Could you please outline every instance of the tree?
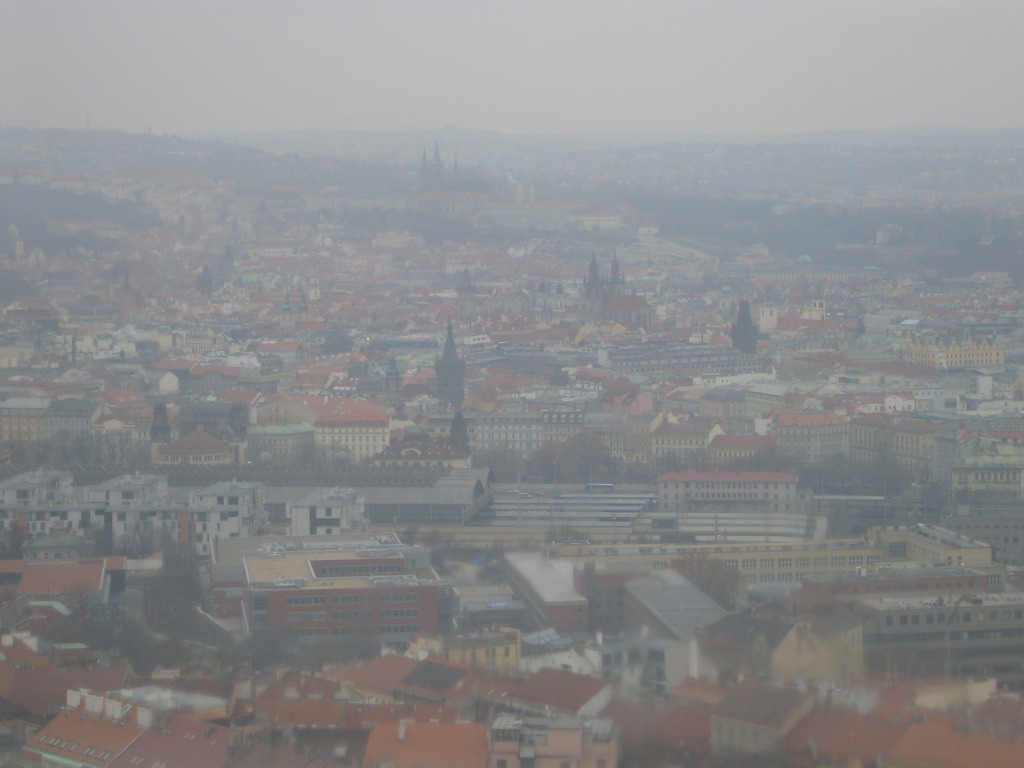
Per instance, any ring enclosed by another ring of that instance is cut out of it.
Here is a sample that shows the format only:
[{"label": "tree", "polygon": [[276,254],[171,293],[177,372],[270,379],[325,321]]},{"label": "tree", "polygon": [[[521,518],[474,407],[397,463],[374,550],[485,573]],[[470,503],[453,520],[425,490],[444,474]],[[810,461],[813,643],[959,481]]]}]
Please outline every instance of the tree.
[{"label": "tree", "polygon": [[758,328],[752,319],[750,307],[748,300],[743,300],[740,304],[737,322],[732,325],[731,332],[732,347],[742,352],[753,354],[757,351]]},{"label": "tree", "polygon": [[476,468],[489,468],[494,472],[496,481],[500,483],[513,483],[519,480],[525,467],[523,460],[518,452],[509,448],[496,448],[488,450],[477,451],[472,454],[471,465]]},{"label": "tree", "polygon": [[800,473],[800,484],[822,494],[842,494],[875,495],[890,497],[901,496],[911,481],[910,475],[893,462],[866,463],[852,460],[842,454],[832,454],[813,464],[806,465]]},{"label": "tree", "polygon": [[614,479],[615,462],[598,436],[591,433],[581,433],[563,442],[548,442],[532,453],[529,464],[532,475],[550,483],[583,483],[595,481],[599,482]]}]

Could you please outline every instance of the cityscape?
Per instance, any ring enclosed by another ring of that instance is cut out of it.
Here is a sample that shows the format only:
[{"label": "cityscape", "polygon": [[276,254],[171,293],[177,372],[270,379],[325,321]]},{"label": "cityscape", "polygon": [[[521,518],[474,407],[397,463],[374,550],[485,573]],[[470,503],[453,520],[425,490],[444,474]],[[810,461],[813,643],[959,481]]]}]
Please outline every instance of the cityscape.
[{"label": "cityscape", "polygon": [[[197,81],[189,93],[124,90],[141,115],[150,93],[183,115],[143,127],[104,101],[98,84],[85,120],[67,120],[83,75],[60,74],[69,89],[55,104],[24,98],[0,122],[0,765],[25,768],[1009,768],[1024,764],[1024,131],[1011,109],[973,125],[969,93],[950,72],[949,122],[928,112],[914,128],[884,95],[863,121],[758,104],[685,123],[668,101],[597,124],[598,97],[552,95],[579,64],[569,39],[564,64],[525,45],[513,76],[484,54],[489,40],[503,53],[560,31],[562,8],[539,30],[511,25],[507,41],[460,5],[478,35],[429,109],[407,94],[389,98],[386,66],[346,37],[380,79],[346,122],[313,119],[311,85],[289,80],[297,30],[310,35],[310,82],[319,82],[317,14],[340,14],[314,2],[294,19],[262,7],[239,26],[239,40],[266,47],[254,24],[283,19],[275,62],[251,65],[266,81],[258,111],[233,113],[241,93]],[[17,14],[25,40],[58,46],[70,20],[51,38],[26,4]],[[527,67],[551,66],[551,84],[537,83],[536,112],[517,104]],[[433,122],[434,108],[462,115],[458,91],[477,105],[480,129]],[[596,63],[609,105],[628,94]],[[403,7],[412,17],[389,31],[404,40],[424,10]],[[676,17],[653,1],[643,26]],[[124,39],[140,58],[139,81],[161,71]],[[427,55],[420,81],[445,69]],[[124,9],[128,27],[142,29],[141,11]],[[665,56],[661,30],[642,38]],[[465,85],[477,60],[484,88]],[[835,36],[850,46],[862,29]]]}]

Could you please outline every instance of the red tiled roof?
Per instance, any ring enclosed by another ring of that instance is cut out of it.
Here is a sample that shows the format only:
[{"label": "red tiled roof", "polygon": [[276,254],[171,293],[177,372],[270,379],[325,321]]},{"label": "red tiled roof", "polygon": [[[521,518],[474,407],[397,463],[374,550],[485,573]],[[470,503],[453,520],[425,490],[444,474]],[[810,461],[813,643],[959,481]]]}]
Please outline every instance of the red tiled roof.
[{"label": "red tiled roof", "polygon": [[224,376],[229,377],[239,376],[248,369],[241,366],[228,366],[202,365],[192,369],[190,373],[194,375],[201,375],[209,373],[219,373]]},{"label": "red tiled roof", "polygon": [[[10,667],[16,669],[20,667],[25,670],[41,670],[52,669],[55,665],[46,657],[34,650],[22,639],[13,635],[9,635],[10,646],[6,642],[0,650],[3,658],[0,662],[0,667]],[[0,687],[0,695],[6,695],[7,689]]]},{"label": "red tiled roof", "polygon": [[417,665],[416,660],[393,655],[377,657],[369,661],[352,675],[353,682],[358,686],[389,693],[396,691],[402,681]]},{"label": "red tiled roof", "polygon": [[101,714],[85,713],[85,696],[77,709],[66,709],[51,720],[25,744],[25,750],[38,751],[56,758],[55,762],[96,765],[105,768],[110,765],[140,736],[142,731],[136,721],[138,707],[128,706],[127,721],[123,724]]},{"label": "red tiled roof", "polygon": [[216,395],[217,400],[225,402],[233,402],[237,401],[246,403],[252,405],[261,397],[260,393],[252,390],[238,388],[223,390]]},{"label": "red tiled roof", "polygon": [[29,563],[25,566],[22,577],[17,589],[18,595],[58,595],[100,590],[106,567],[105,559],[99,559],[71,562],[59,562]]},{"label": "red tiled roof", "polygon": [[395,768],[420,768],[424,766],[445,766],[449,768],[481,768],[488,763],[488,725],[484,723],[403,723],[387,722],[377,724],[371,732],[366,746],[363,763],[364,768],[374,768],[386,761]]},{"label": "red tiled roof", "polygon": [[884,718],[863,716],[856,712],[820,709],[812,713],[783,738],[783,747],[789,754],[798,755],[811,752],[811,743],[819,760],[836,760],[851,762],[858,759],[868,762],[894,745],[907,729],[908,723]]},{"label": "red tiled roof", "polygon": [[158,450],[162,453],[185,453],[208,452],[223,452],[229,450],[229,446],[213,434],[200,427],[194,431],[172,442],[162,446]]},{"label": "red tiled roof", "polygon": [[779,426],[785,426],[793,424],[802,426],[817,427],[833,424],[845,423],[848,419],[833,413],[780,413],[777,417],[777,422]]},{"label": "red tiled roof", "polygon": [[607,682],[599,678],[556,669],[544,668],[512,687],[512,698],[537,705],[549,705],[554,708],[568,711],[577,712],[606,687]]},{"label": "red tiled roof", "polygon": [[717,707],[714,715],[774,730],[781,729],[796,711],[807,705],[807,699],[814,695],[794,688],[774,687],[755,680],[748,679],[729,691]]},{"label": "red tiled roof", "polygon": [[165,370],[180,373],[188,373],[198,366],[197,362],[186,360],[162,360],[152,364],[151,368],[158,370]]},{"label": "red tiled roof", "polygon": [[100,393],[100,395],[108,404],[114,407],[120,407],[128,405],[144,404],[148,401],[143,394],[134,390],[124,389]]},{"label": "red tiled roof", "polygon": [[198,719],[182,715],[171,715],[160,726],[148,728],[111,763],[111,768],[147,768],[160,763],[168,768],[221,768],[226,764],[229,754],[229,728],[210,724]]},{"label": "red tiled roof", "polygon": [[711,730],[710,713],[697,707],[681,706],[672,710],[653,727],[651,737],[652,743],[665,748],[681,750],[692,753],[707,754],[710,750],[710,738]]},{"label": "red tiled roof", "polygon": [[748,448],[757,449],[777,446],[778,440],[776,436],[772,435],[739,435],[725,434],[714,437],[709,446],[710,450],[720,449],[741,448]]},{"label": "red tiled roof", "polygon": [[618,698],[602,711],[601,716],[613,719],[620,732],[623,744],[630,749],[640,749],[649,748],[670,750],[695,754],[707,754],[710,750],[710,714],[705,710],[691,706],[668,707],[630,702]]},{"label": "red tiled roof", "polygon": [[61,708],[65,704],[67,691],[83,688],[100,691],[118,690],[124,686],[128,671],[124,668],[99,668],[93,669],[72,667],[67,669],[47,669],[15,670],[7,690],[4,694],[5,698],[17,704],[35,716],[46,716]]},{"label": "red tiled roof", "polygon": [[967,768],[1024,766],[1024,741],[995,739],[982,734],[962,732],[954,729],[948,719],[933,715],[920,722],[912,724],[903,735],[885,754],[886,764],[913,766],[917,768]]}]

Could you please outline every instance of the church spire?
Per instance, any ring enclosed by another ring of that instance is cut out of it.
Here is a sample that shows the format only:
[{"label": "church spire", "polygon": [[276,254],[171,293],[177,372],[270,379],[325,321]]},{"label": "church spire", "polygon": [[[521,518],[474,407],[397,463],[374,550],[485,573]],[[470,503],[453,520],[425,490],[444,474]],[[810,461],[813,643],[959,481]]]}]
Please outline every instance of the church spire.
[{"label": "church spire", "polygon": [[441,359],[447,361],[457,359],[457,351],[454,339],[452,322],[450,316],[447,323],[447,332],[446,339]]},{"label": "church spire", "polygon": [[451,318],[449,317],[447,325],[447,334],[442,355],[435,365],[436,379],[436,393],[440,403],[457,411],[460,409],[465,395],[465,385],[464,380],[465,362],[459,359],[455,343]]},{"label": "church spire", "polygon": [[589,267],[587,282],[594,286],[596,286],[599,281],[599,269],[595,251],[592,255],[592,258]]}]

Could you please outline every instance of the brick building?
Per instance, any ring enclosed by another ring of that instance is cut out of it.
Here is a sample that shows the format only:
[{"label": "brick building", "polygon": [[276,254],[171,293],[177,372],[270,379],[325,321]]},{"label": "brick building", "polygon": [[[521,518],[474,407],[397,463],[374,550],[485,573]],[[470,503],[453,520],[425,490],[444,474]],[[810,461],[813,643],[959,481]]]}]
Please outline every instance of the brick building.
[{"label": "brick building", "polygon": [[415,633],[436,634],[447,627],[449,610],[448,587],[430,566],[428,552],[415,548],[369,547],[361,549],[305,550],[273,550],[244,555],[245,581],[243,603],[243,625],[250,634],[274,629],[302,639],[368,635],[389,644],[402,645]]}]

